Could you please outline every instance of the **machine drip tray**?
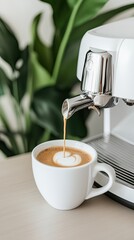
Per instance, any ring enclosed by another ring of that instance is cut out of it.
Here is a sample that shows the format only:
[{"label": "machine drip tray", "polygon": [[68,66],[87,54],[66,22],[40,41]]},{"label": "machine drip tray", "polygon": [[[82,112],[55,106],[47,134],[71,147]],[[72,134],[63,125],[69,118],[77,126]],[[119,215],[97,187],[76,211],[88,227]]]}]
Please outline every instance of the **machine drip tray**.
[{"label": "machine drip tray", "polygon": [[102,136],[94,139],[90,141],[89,142],[90,145],[95,148],[98,153],[98,162],[102,162],[106,163],[110,165],[115,169],[116,173],[116,177],[117,181],[129,187],[134,189],[134,145],[133,145],[118,138],[112,135],[111,135],[104,137]]}]

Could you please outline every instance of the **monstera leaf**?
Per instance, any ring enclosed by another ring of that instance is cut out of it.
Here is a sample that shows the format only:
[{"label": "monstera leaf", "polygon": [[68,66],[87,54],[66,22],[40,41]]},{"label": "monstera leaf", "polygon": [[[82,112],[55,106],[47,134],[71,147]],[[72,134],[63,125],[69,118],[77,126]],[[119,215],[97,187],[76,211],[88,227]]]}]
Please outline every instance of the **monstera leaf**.
[{"label": "monstera leaf", "polygon": [[0,56],[11,66],[14,71],[15,67],[17,61],[20,57],[20,52],[18,42],[10,27],[0,18]]}]

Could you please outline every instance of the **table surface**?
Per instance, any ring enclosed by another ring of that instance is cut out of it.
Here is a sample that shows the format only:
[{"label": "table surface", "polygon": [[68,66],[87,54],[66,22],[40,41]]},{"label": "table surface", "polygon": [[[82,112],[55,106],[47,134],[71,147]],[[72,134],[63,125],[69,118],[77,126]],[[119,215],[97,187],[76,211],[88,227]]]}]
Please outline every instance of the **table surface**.
[{"label": "table surface", "polygon": [[73,240],[71,239],[82,240],[134,240],[134,211],[116,202],[104,195],[86,201],[79,207],[73,210],[67,211],[60,211],[55,209],[48,205],[38,191],[33,178],[30,153],[10,158],[0,163],[0,239],[3,240]]}]

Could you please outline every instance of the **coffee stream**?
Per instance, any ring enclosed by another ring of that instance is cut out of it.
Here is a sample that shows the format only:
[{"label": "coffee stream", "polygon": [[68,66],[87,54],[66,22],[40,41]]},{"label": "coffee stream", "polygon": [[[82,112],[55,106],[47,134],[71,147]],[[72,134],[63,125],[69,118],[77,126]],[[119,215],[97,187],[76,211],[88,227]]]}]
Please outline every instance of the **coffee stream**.
[{"label": "coffee stream", "polygon": [[67,120],[64,116],[63,118],[63,122],[64,126],[63,131],[63,140],[64,138],[63,148],[64,158],[65,156],[65,152],[66,144],[65,146],[66,140],[66,128]]},{"label": "coffee stream", "polygon": [[63,137],[64,141],[63,144],[63,150],[62,152],[58,152],[54,155],[53,160],[55,163],[60,165],[67,166],[75,166],[80,164],[82,159],[81,160],[81,156],[78,154],[71,154],[71,152],[66,151],[66,128],[67,120],[64,116],[63,122],[64,124],[63,133]]}]

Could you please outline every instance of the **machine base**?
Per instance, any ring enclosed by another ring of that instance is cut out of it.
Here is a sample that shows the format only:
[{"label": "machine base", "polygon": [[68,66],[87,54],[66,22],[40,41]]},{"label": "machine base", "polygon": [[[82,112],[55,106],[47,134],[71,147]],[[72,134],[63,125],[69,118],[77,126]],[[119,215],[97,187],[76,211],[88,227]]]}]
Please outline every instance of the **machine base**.
[{"label": "machine base", "polygon": [[[121,197],[117,196],[117,195],[112,193],[109,191],[106,193],[104,194],[106,195],[112,199],[116,201],[129,208],[133,210],[134,210],[134,203],[127,200]],[[101,185],[96,182],[95,183],[96,188],[97,187],[101,187]]]},{"label": "machine base", "polygon": [[122,198],[116,195],[111,193],[112,192],[108,192],[105,194],[114,200],[129,208],[133,210],[134,210],[134,203],[130,202],[129,201]]},{"label": "machine base", "polygon": [[[98,162],[102,162],[106,163],[110,165],[115,169],[116,175],[116,180],[109,192],[107,192],[107,195],[113,199],[128,207],[132,209],[134,209],[134,159],[134,145],[131,144],[127,142],[112,135],[110,135],[105,137],[101,136],[86,140],[85,142],[95,148],[98,154]],[[103,186],[107,183],[108,179],[107,175],[102,172],[97,175],[95,180],[97,186]]]}]

